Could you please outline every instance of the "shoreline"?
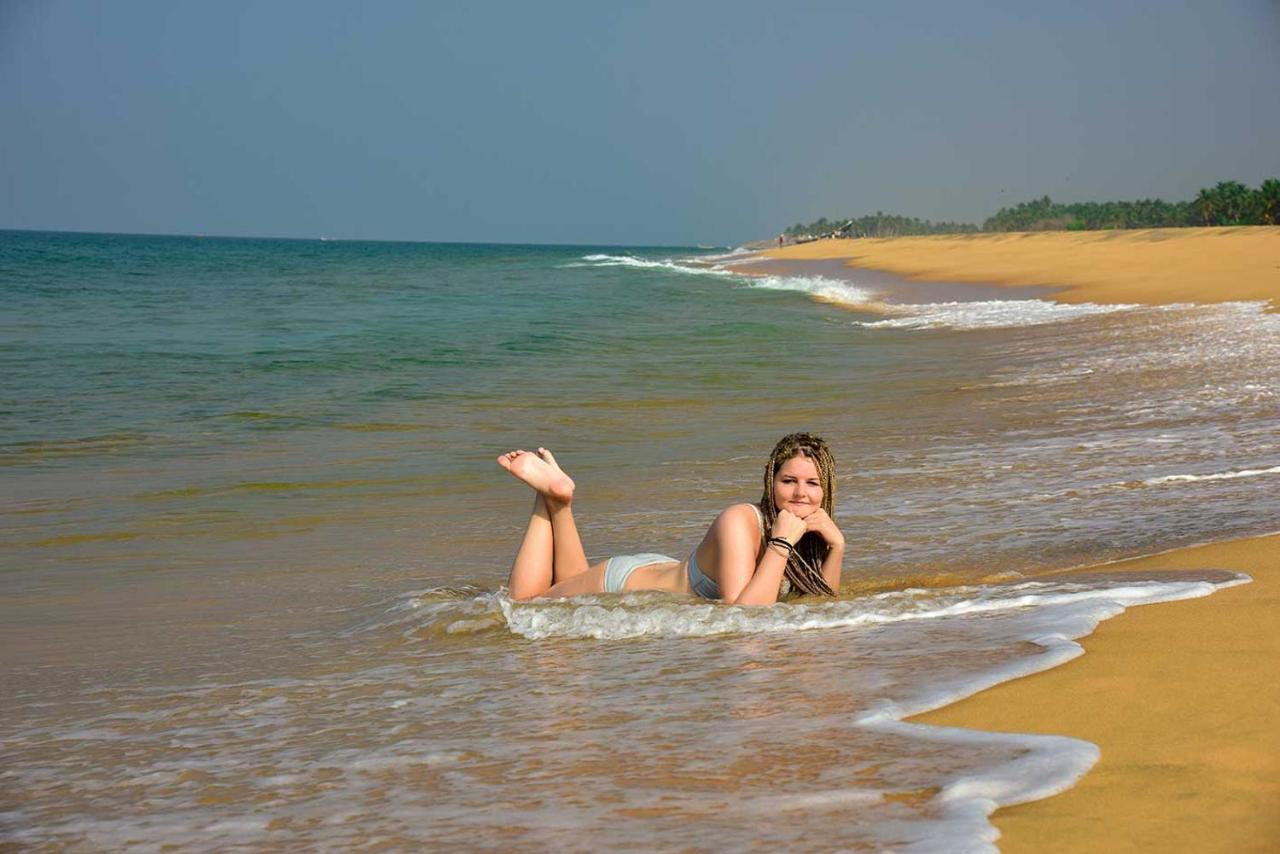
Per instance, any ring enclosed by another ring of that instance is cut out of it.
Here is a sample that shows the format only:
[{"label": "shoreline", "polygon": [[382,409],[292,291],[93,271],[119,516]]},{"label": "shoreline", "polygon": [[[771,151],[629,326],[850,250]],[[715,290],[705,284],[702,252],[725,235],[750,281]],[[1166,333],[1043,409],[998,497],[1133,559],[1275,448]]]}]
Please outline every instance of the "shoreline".
[{"label": "shoreline", "polygon": [[781,262],[838,261],[853,269],[883,271],[908,280],[961,290],[963,285],[1009,288],[1044,288],[1043,295],[1061,303],[1137,304],[1150,305],[1252,301],[1268,302],[1268,311],[1280,311],[1280,226],[1243,226],[1239,227],[1086,232],[1043,232],[822,240],[763,251],[762,257]]},{"label": "shoreline", "polygon": [[[1208,597],[1129,609],[1078,641],[1087,653],[1061,666],[997,685],[954,704],[908,719],[914,722],[989,731],[1039,733],[1081,738],[1100,747],[1101,760],[1069,789],[1052,797],[999,809],[991,816],[1006,851],[1270,851],[1280,849],[1280,685],[1274,674],[1280,648],[1280,532],[1186,547],[1104,564],[1058,571],[1052,575],[1161,569],[1225,569],[1247,573],[1254,583],[1223,589]],[[1065,303],[1142,304],[1265,302],[1269,312],[1280,311],[1280,227],[991,234],[820,241],[763,252],[764,261],[738,270],[749,274],[774,263],[801,273],[840,264],[848,277],[884,294],[885,301],[916,297],[953,300],[1035,298]]]},{"label": "shoreline", "polygon": [[1274,670],[1280,647],[1280,533],[1196,546],[1053,574],[1066,575],[1089,571],[1227,569],[1249,573],[1254,583],[1220,590],[1208,597],[1129,609],[1079,641],[1086,654],[1051,670],[1003,683],[946,707],[912,718],[912,722],[985,730],[1063,735],[1091,741],[1101,749],[1101,760],[1071,788],[1049,798],[999,809],[990,818],[1001,833],[1001,849],[1008,851],[1271,851],[1280,846],[1280,763],[1280,684]]}]

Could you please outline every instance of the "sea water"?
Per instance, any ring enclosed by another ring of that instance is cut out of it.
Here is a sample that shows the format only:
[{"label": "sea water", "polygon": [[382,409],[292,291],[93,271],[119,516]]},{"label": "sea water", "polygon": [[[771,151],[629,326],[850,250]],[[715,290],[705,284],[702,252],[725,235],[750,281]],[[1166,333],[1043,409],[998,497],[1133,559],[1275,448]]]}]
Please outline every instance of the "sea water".
[{"label": "sea water", "polygon": [[[662,248],[498,246],[142,237],[0,232],[0,465],[4,468],[0,839],[77,848],[277,846],[599,847],[987,849],[990,810],[1067,787],[1097,759],[1095,746],[1072,739],[947,730],[902,722],[904,717],[1080,654],[1074,640],[1126,607],[1198,595],[1248,580],[1231,571],[1064,576],[1050,570],[1275,528],[1280,467],[1280,324],[1257,304],[1139,308],[993,298],[889,304],[857,275],[744,275],[741,256]],[[837,519],[850,543],[841,597],[750,610],[653,593],[513,604],[501,589],[532,500],[494,461],[501,450],[548,445],[577,480],[576,514],[591,558],[629,551],[687,552],[723,506],[759,498],[762,461],[778,435],[800,428],[824,434],[838,457]]]}]

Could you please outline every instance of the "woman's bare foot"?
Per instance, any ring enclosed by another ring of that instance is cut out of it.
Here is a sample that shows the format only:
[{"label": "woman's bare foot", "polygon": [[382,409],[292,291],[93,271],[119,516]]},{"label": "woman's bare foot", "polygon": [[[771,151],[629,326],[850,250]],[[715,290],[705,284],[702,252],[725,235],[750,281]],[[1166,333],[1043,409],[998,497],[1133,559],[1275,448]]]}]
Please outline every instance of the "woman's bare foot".
[{"label": "woman's bare foot", "polygon": [[537,450],[538,456],[559,474],[565,474],[557,462],[550,450],[540,446]]},{"label": "woman's bare foot", "polygon": [[574,483],[556,463],[553,456],[545,449],[540,449],[538,454],[520,450],[505,453],[497,458],[498,464],[548,499],[561,503],[571,502],[575,487]]}]

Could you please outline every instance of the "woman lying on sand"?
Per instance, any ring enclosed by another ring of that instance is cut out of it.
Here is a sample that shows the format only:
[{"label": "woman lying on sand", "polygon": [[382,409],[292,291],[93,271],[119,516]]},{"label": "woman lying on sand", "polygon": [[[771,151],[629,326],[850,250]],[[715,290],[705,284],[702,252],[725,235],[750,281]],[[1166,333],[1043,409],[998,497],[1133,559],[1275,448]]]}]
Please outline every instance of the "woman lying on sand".
[{"label": "woman lying on sand", "polygon": [[535,453],[519,450],[500,455],[498,463],[537,492],[530,521],[510,574],[509,591],[511,598],[562,597],[627,590],[659,590],[691,594],[735,604],[771,604],[791,590],[804,594],[833,595],[839,584],[845,542],[831,515],[834,497],[834,460],[823,439],[804,432],[784,436],[774,448],[764,471],[764,491],[759,504],[735,504],[721,513],[685,562],[660,554],[621,555],[589,566],[571,511],[575,485],[545,447]]}]

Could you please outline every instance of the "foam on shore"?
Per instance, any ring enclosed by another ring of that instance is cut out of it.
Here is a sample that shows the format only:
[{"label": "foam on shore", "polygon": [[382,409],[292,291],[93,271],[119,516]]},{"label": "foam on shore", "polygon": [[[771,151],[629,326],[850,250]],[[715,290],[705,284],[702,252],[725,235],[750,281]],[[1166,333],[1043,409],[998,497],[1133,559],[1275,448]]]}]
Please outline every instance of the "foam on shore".
[{"label": "foam on shore", "polygon": [[722,277],[747,287],[804,294],[815,300],[887,317],[872,321],[854,321],[855,325],[872,329],[941,329],[968,330],[1042,325],[1131,309],[1134,305],[1067,304],[1037,299],[952,301],[936,303],[887,303],[876,289],[858,284],[857,280],[816,275],[747,275],[740,270],[747,258],[731,255],[676,259],[654,259],[628,255],[590,254],[567,267],[626,267],[670,273]]},{"label": "foam on shore", "polygon": [[[872,656],[883,653],[887,672],[858,674],[866,684],[891,686],[888,693],[856,713],[855,726],[884,736],[938,744],[941,749],[974,749],[991,754],[995,761],[944,780],[932,797],[932,808],[912,817],[910,851],[993,851],[998,834],[987,819],[998,808],[1041,799],[1068,789],[1099,760],[1097,745],[1067,736],[984,732],[906,722],[907,717],[940,708],[1004,682],[1054,668],[1084,653],[1076,640],[1093,632],[1098,624],[1134,606],[1207,596],[1219,589],[1249,583],[1248,575],[1209,570],[1183,574],[1069,576],[930,589],[912,588],[832,601],[783,603],[770,608],[743,608],[650,592],[513,603],[503,594],[448,589],[422,591],[389,611],[410,637],[506,630],[532,640],[590,638],[612,642],[641,638],[696,638],[724,634],[767,634],[807,631],[837,632],[841,643],[853,643]],[[960,673],[941,670],[908,674],[891,672],[893,656],[880,648],[879,626],[918,624],[922,645],[949,628],[974,625],[983,623],[983,636],[1009,643],[1025,643],[1038,650],[987,668]],[[770,797],[772,809],[833,810],[854,802],[873,810],[908,792],[851,788]]]},{"label": "foam on shore", "polygon": [[716,266],[690,264],[673,259],[652,259],[629,255],[615,255],[595,253],[582,256],[581,262],[572,262],[562,265],[565,269],[588,267],[631,267],[639,269],[650,269],[696,275],[731,276],[735,275],[732,271]]},{"label": "foam on shore", "polygon": [[902,316],[876,321],[857,322],[857,325],[868,328],[925,329],[947,328],[961,330],[1031,326],[1065,321],[1135,308],[1131,305],[1065,304],[1039,300],[989,300],[981,301],[933,303],[928,304],[895,306]]},{"label": "foam on shore", "polygon": [[1275,850],[1280,838],[1274,807],[1280,795],[1280,731],[1274,716],[1280,685],[1274,678],[1280,607],[1280,534],[1175,550],[1098,567],[1112,576],[1132,571],[1138,576],[1154,567],[1184,569],[1229,565],[1250,572],[1255,584],[1170,608],[1140,609],[1108,624],[1082,642],[1089,652],[1078,661],[1030,679],[1004,684],[923,716],[920,721],[933,725],[1069,735],[1088,739],[1101,747],[1101,762],[1078,785],[1051,800],[1000,811],[994,817],[1003,850],[1036,852],[1189,850],[1206,851]]},{"label": "foam on shore", "polygon": [[[895,590],[853,599],[777,605],[766,609],[678,599],[647,592],[557,600],[514,601],[504,596],[484,595],[465,605],[467,616],[459,620],[458,606],[448,602],[425,620],[428,625],[444,621],[448,633],[467,632],[493,627],[497,623],[475,619],[474,607],[499,610],[506,627],[513,633],[534,640],[560,637],[611,640],[645,637],[699,637],[735,633],[764,633],[861,627],[909,621],[924,621],[968,616],[1035,613],[1034,623],[1025,630],[1026,640],[1039,644],[1043,638],[1075,637],[1089,632],[1100,621],[1116,615],[1129,606],[1208,595],[1220,587],[1248,582],[1248,576],[1229,573],[1200,579],[1117,583],[1056,580],[939,588]],[[957,698],[946,692],[924,703],[928,709]],[[907,708],[898,715],[913,714],[924,708]],[[417,631],[427,628],[419,621]]]}]

